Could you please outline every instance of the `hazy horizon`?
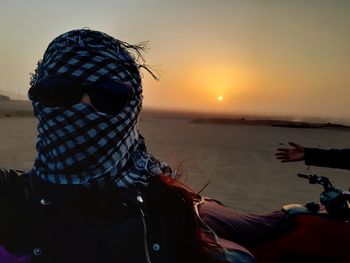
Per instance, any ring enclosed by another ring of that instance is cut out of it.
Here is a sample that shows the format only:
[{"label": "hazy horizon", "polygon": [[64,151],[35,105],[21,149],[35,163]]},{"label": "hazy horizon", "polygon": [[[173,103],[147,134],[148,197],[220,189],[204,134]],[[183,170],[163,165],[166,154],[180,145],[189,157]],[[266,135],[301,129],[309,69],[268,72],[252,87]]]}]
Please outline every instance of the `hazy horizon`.
[{"label": "hazy horizon", "polygon": [[[170,119],[184,119],[191,120],[199,118],[201,119],[214,118],[222,118],[241,119],[243,118],[249,120],[274,120],[316,123],[327,123],[340,124],[350,126],[350,118],[341,118],[323,117],[306,115],[304,116],[291,115],[275,114],[272,115],[259,113],[235,112],[216,112],[194,109],[176,109],[172,108],[168,109],[164,108],[158,108],[147,105],[143,107],[141,118],[151,115]],[[34,117],[31,104],[29,100],[22,100],[12,99],[8,100],[0,97],[0,114],[0,118],[5,116],[10,117]],[[0,96],[2,95],[1,90],[0,91]]]},{"label": "hazy horizon", "polygon": [[294,0],[279,1],[209,0],[174,1],[166,0],[122,0],[117,2],[109,0],[93,1],[72,0],[54,1],[4,1],[0,1],[0,92],[14,99],[25,99],[29,84],[29,73],[34,71],[37,62],[42,56],[47,46],[54,37],[69,30],[86,27],[103,31],[117,38],[132,43],[149,41],[149,49],[145,56],[147,62],[160,72],[160,82],[154,81],[145,71],[143,80],[144,90],[144,106],[159,109],[219,112],[223,113],[305,117],[316,117],[342,119],[350,119],[350,108],[347,103],[350,96],[350,33],[350,1],[340,0],[312,0],[308,1]]}]

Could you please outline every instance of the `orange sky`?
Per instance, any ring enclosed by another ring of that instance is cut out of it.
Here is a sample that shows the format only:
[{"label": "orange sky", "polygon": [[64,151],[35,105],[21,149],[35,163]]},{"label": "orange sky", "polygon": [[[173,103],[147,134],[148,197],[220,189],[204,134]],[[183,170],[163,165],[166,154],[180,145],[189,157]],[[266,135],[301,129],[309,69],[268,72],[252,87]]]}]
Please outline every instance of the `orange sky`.
[{"label": "orange sky", "polygon": [[[330,1],[320,0],[301,1],[297,0],[276,1],[214,0],[172,0],[77,1],[23,1],[1,1],[0,6],[0,92],[10,94],[13,98],[24,97],[28,89],[29,72],[34,71],[36,62],[41,56],[49,42],[57,35],[71,29],[88,26],[92,29],[104,31],[120,39],[133,43],[150,40],[150,49],[146,55],[148,64],[154,65],[161,73],[161,80],[157,83],[145,73],[144,83],[145,107],[240,113],[350,118],[350,108],[348,102],[350,95],[350,15],[350,1],[334,0]],[[222,101],[217,100],[219,96],[223,97]]]}]

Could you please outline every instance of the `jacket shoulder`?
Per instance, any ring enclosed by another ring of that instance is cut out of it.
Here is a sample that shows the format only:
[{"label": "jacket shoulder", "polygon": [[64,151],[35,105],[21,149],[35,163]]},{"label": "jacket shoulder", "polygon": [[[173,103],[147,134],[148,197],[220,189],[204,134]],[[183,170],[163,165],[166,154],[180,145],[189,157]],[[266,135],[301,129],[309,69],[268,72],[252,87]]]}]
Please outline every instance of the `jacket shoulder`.
[{"label": "jacket shoulder", "polygon": [[10,174],[19,176],[25,173],[25,171],[14,169],[10,169],[2,167],[0,167],[0,176],[4,176],[3,175],[5,176]]},{"label": "jacket shoulder", "polygon": [[2,167],[0,167],[0,189],[4,190],[5,189],[10,189],[7,187],[12,186],[14,186],[20,184],[26,184],[26,183],[28,180],[28,174],[21,170],[10,169]]}]

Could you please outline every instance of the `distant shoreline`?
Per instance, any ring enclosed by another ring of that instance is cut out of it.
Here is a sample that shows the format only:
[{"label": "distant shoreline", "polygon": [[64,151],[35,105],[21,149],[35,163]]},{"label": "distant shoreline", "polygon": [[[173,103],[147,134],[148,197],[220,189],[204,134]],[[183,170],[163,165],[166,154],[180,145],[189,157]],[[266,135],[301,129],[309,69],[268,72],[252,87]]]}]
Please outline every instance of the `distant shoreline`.
[{"label": "distant shoreline", "polygon": [[0,118],[19,117],[34,117],[32,106],[30,102],[28,101],[19,101],[13,100],[1,99],[0,102]]},{"label": "distant shoreline", "polygon": [[[147,107],[142,110],[141,119],[147,118],[176,119],[180,119],[193,124],[206,124],[229,125],[254,125],[278,127],[293,128],[316,129],[322,128],[323,129],[328,129],[349,130],[350,126],[345,125],[349,123],[349,121],[338,121],[345,124],[338,124],[336,120],[330,122],[326,119],[320,119],[300,121],[293,121],[287,116],[284,118],[264,116],[231,116],[218,113],[208,113],[184,111],[166,110],[147,108]],[[33,110],[31,102],[29,101],[12,100],[7,97],[0,94],[0,118],[15,118],[19,117],[34,118]]]},{"label": "distant shoreline", "polygon": [[302,122],[298,121],[278,120],[261,119],[257,120],[253,119],[249,120],[245,118],[200,118],[194,119],[189,122],[195,124],[207,124],[230,125],[252,125],[263,126],[280,127],[287,128],[310,129],[331,129],[350,130],[350,126],[345,125],[341,124],[326,122],[328,123],[320,123]]}]

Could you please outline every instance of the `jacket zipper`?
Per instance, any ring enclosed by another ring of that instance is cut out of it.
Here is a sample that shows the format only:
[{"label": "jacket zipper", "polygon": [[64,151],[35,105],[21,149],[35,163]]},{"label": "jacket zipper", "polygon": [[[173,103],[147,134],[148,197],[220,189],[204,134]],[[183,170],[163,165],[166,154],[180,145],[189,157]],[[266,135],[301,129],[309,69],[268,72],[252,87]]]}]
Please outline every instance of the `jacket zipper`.
[{"label": "jacket zipper", "polygon": [[146,261],[148,263],[152,263],[149,250],[148,241],[148,231],[146,222],[145,215],[142,209],[140,207],[140,210],[142,217],[141,216],[143,226],[144,240],[144,245]]}]

